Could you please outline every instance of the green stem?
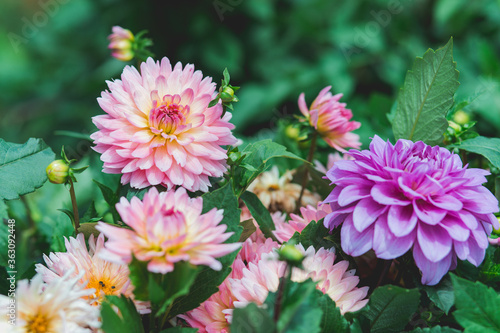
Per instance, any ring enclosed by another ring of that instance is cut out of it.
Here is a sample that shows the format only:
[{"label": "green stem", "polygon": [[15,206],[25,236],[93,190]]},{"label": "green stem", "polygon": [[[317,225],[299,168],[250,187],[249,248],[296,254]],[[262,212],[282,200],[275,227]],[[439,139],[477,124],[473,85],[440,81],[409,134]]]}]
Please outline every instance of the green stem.
[{"label": "green stem", "polygon": [[283,301],[283,297],[285,290],[287,282],[291,280],[292,272],[292,267],[288,265],[287,266],[285,271],[286,273],[286,277],[282,277],[278,288],[275,306],[274,313],[274,321],[277,323],[279,319],[281,311]]},{"label": "green stem", "polygon": [[[301,208],[302,198],[308,183],[309,174],[309,170],[307,164],[305,170],[304,175],[301,186],[301,191],[299,197],[297,201],[297,210]],[[318,133],[315,131],[312,138],[307,159],[308,162],[311,163],[313,159],[316,146]]]},{"label": "green stem", "polygon": [[70,186],[69,192],[70,191],[71,200],[72,204],[74,219],[74,223],[75,233],[76,235],[80,232],[78,230],[80,226],[79,221],[79,216],[78,209],[75,192],[74,189],[74,184],[70,177],[68,178]]}]

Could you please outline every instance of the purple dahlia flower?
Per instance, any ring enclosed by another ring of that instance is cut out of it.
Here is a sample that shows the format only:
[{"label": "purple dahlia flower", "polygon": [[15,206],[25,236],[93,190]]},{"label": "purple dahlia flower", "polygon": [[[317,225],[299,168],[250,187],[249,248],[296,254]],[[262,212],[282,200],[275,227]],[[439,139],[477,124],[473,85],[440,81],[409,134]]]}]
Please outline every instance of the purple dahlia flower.
[{"label": "purple dahlia flower", "polygon": [[467,260],[478,267],[484,257],[492,227],[499,228],[499,222],[492,213],[499,211],[497,198],[483,186],[489,173],[484,170],[464,167],[458,155],[438,146],[432,147],[420,141],[415,143],[408,140],[400,140],[394,145],[375,136],[370,145],[370,150],[350,150],[349,154],[356,160],[337,161],[327,173],[327,177],[336,186],[324,202],[330,204],[333,212],[326,216],[324,222],[326,227],[332,229],[342,224],[341,243],[344,251],[353,256],[360,256],[372,248],[379,259],[394,259],[412,250],[416,264],[422,272],[422,284],[436,285],[448,271],[456,267],[456,258]]}]

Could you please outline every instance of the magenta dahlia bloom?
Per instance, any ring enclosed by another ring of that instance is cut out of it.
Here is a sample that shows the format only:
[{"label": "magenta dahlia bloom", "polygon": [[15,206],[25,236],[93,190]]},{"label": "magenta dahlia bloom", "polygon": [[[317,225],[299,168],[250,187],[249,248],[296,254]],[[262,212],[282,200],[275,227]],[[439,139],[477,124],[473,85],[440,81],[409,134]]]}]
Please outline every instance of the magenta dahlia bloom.
[{"label": "magenta dahlia bloom", "polygon": [[239,249],[242,243],[223,243],[234,233],[226,232],[227,226],[220,223],[223,217],[223,210],[213,209],[202,215],[203,203],[202,197],[190,198],[184,188],[173,191],[159,193],[153,186],[144,196],[142,201],[135,197],[129,202],[123,197],[116,207],[123,221],[132,229],[123,228],[100,222],[96,228],[108,238],[105,244],[105,248],[100,251],[99,255],[107,260],[121,264],[128,264],[132,259],[132,253],[138,260],[148,262],[148,271],[165,274],[172,271],[176,262],[185,261],[195,265],[205,265],[215,270],[221,270],[222,264],[216,259]]},{"label": "magenta dahlia bloom", "polygon": [[210,77],[203,78],[201,71],[194,71],[194,66],[189,64],[184,67],[178,62],[172,70],[169,60],[165,57],[161,62],[156,62],[149,58],[146,63],[142,63],[140,74],[134,67],[126,66],[120,79],[107,82],[110,91],[104,91],[98,101],[101,107],[107,114],[93,117],[93,121],[99,131],[90,135],[96,145],[93,149],[102,154],[101,159],[104,163],[103,172],[122,174],[121,182],[139,188],[160,184],[168,188],[179,185],[191,191],[207,191],[210,185],[209,177],[221,177],[226,169],[226,149],[220,146],[236,144],[236,140],[231,131],[235,125],[229,124],[232,115],[228,112],[222,116],[223,109],[221,103],[209,108],[208,104],[216,96],[215,86]]},{"label": "magenta dahlia bloom", "polygon": [[400,140],[394,145],[375,136],[368,150],[358,151],[352,150],[348,153],[356,160],[337,161],[327,173],[327,177],[336,187],[323,203],[330,203],[333,212],[325,217],[325,226],[332,229],[342,224],[341,243],[344,251],[353,256],[360,256],[372,248],[379,259],[394,259],[412,250],[416,264],[422,272],[422,284],[436,285],[448,271],[455,268],[457,258],[468,261],[477,266],[481,263],[484,257],[492,227],[498,228],[499,224],[493,213],[498,211],[498,200],[482,185],[486,180],[487,171],[480,169],[466,169],[458,156],[439,146],[431,147],[422,142],[414,143],[408,140]]},{"label": "magenta dahlia bloom", "polygon": [[307,108],[304,93],[300,94],[298,101],[298,105],[300,110],[312,127],[314,127],[323,139],[332,147],[342,152],[345,152],[345,148],[349,147],[358,149],[361,145],[358,135],[350,132],[362,126],[359,122],[349,120],[353,117],[351,110],[345,108],[346,104],[339,101],[343,94],[332,95],[330,91],[331,86],[327,86],[320,92],[309,108]]}]

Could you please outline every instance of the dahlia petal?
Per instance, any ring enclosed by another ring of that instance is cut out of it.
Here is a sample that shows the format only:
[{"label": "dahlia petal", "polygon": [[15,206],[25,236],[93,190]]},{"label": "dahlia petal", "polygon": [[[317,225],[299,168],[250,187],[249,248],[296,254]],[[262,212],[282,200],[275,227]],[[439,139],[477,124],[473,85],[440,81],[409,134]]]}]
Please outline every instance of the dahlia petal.
[{"label": "dahlia petal", "polygon": [[429,197],[429,201],[435,206],[439,208],[451,211],[459,211],[462,209],[463,205],[461,201],[451,195],[443,195],[432,198],[434,197]]},{"label": "dahlia petal", "polygon": [[414,230],[417,223],[417,216],[414,211],[412,205],[406,206],[399,206],[395,205],[390,207],[388,213],[388,225],[391,231],[395,236],[400,237],[406,236]]},{"label": "dahlia petal", "polygon": [[403,255],[412,247],[416,236],[416,231],[412,230],[409,234],[402,237],[395,236],[391,231],[387,223],[387,218],[385,215],[381,215],[376,222],[374,226],[373,243],[373,248],[378,258],[385,259],[394,259]]},{"label": "dahlia petal", "polygon": [[346,217],[341,230],[341,241],[343,251],[352,256],[359,256],[365,253],[372,248],[373,231],[374,233],[373,227],[370,227],[362,232],[358,232],[354,226],[351,215]]},{"label": "dahlia petal", "polygon": [[430,225],[435,225],[439,223],[447,214],[446,210],[441,209],[437,208],[433,205],[423,200],[415,200],[413,204],[414,211],[420,220]]},{"label": "dahlia petal", "polygon": [[381,204],[386,205],[398,205],[405,206],[411,203],[411,201],[400,194],[396,187],[394,185],[387,183],[380,183],[373,186],[371,190],[371,195],[374,200]]},{"label": "dahlia petal", "polygon": [[345,206],[350,204],[361,199],[368,197],[370,194],[370,189],[368,188],[356,185],[350,185],[342,189],[339,195],[338,202],[340,206]]},{"label": "dahlia petal", "polygon": [[413,249],[413,254],[417,267],[422,271],[422,276],[421,283],[427,285],[436,285],[449,270],[451,265],[452,259],[451,253],[447,255],[441,260],[437,262],[433,262],[427,259],[417,242]]},{"label": "dahlia petal", "polygon": [[465,226],[462,221],[451,215],[447,215],[440,223],[439,225],[445,229],[449,233],[450,237],[457,241],[462,242],[466,241],[470,235],[470,229]]},{"label": "dahlia petal", "polygon": [[450,253],[452,245],[452,239],[444,229],[439,226],[430,226],[424,223],[420,223],[417,228],[417,237],[418,243],[422,252],[428,260],[435,263],[442,260]]},{"label": "dahlia petal", "polygon": [[376,202],[370,197],[360,200],[356,205],[353,212],[352,217],[354,226],[357,231],[361,232],[371,225],[386,209],[386,206],[381,205]]}]

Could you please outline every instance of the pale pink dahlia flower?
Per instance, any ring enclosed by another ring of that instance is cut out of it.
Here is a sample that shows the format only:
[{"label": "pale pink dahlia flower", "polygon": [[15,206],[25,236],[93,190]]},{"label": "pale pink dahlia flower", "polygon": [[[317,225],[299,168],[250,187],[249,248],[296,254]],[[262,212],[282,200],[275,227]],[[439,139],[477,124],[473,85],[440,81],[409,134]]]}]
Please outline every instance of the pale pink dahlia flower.
[{"label": "pale pink dahlia flower", "polygon": [[198,333],[225,333],[230,332],[230,324],[232,320],[232,309],[234,309],[234,304],[235,298],[233,294],[229,283],[230,279],[239,279],[243,278],[243,269],[247,268],[250,262],[255,263],[261,260],[262,255],[270,252],[279,247],[278,243],[269,239],[262,240],[260,237],[255,241],[249,238],[243,244],[242,249],[231,266],[232,270],[230,274],[221,285],[218,292],[213,295],[206,301],[202,303],[199,307],[184,314],[179,317],[185,320],[191,327],[199,329]]},{"label": "pale pink dahlia flower", "polygon": [[146,63],[142,63],[140,74],[134,67],[126,66],[120,79],[107,82],[110,91],[104,91],[98,101],[101,107],[107,114],[93,117],[93,121],[99,131],[90,135],[96,145],[93,149],[102,154],[101,159],[104,163],[103,172],[122,174],[121,182],[139,188],[160,184],[170,189],[177,184],[191,191],[207,191],[210,184],[209,177],[221,177],[226,169],[226,149],[220,146],[236,144],[237,140],[230,131],[235,127],[228,121],[232,118],[229,112],[222,116],[223,109],[221,103],[209,108],[208,104],[215,96],[215,85],[209,77],[204,78],[200,71],[194,71],[194,66],[189,64],[184,67],[178,62],[172,70],[169,60],[165,57],[161,62],[156,62],[149,58]]},{"label": "pale pink dahlia flower", "polygon": [[118,263],[130,263],[133,254],[138,260],[148,262],[148,271],[165,274],[172,271],[176,262],[185,261],[195,265],[205,265],[215,270],[221,270],[222,264],[214,258],[223,256],[240,248],[241,243],[223,244],[234,233],[226,232],[227,226],[223,224],[219,224],[223,218],[223,210],[213,209],[202,215],[203,203],[202,197],[190,198],[184,188],[180,188],[175,191],[171,191],[159,193],[153,186],[144,196],[142,201],[135,197],[129,202],[124,198],[115,206],[123,221],[132,229],[116,227],[100,221],[97,227],[108,239],[101,253],[102,257]]},{"label": "pale pink dahlia flower", "polygon": [[330,204],[333,212],[324,219],[325,226],[332,229],[342,224],[341,242],[344,252],[358,257],[372,248],[378,258],[391,259],[401,256],[411,249],[416,263],[422,273],[422,284],[436,285],[446,273],[456,265],[456,258],[467,260],[477,266],[482,262],[488,243],[488,237],[493,227],[498,228],[499,224],[493,213],[498,211],[498,201],[482,184],[486,182],[487,171],[480,169],[466,169],[458,156],[439,146],[431,147],[421,142],[414,143],[408,140],[399,140],[394,146],[375,135],[368,150],[348,152],[356,159],[352,161],[338,161],[326,175],[336,186],[324,202]]},{"label": "pale pink dahlia flower", "polygon": [[0,295],[0,331],[16,333],[33,332],[61,332],[90,333],[100,327],[99,316],[99,309],[90,305],[84,298],[92,294],[94,290],[84,289],[79,285],[78,278],[70,278],[71,272],[61,278],[44,285],[42,275],[35,275],[30,284],[27,280],[19,280],[17,284],[14,308],[16,326],[12,326],[9,320],[9,305],[13,304],[10,297]]},{"label": "pale pink dahlia flower", "polygon": [[[310,278],[317,283],[317,289],[330,296],[342,313],[357,311],[366,305],[369,300],[365,299],[368,291],[368,287],[356,288],[360,278],[354,275],[355,270],[347,270],[349,265],[348,261],[341,261],[334,264],[336,258],[335,253],[322,248],[317,251],[311,246],[306,251],[300,244],[295,246],[306,256],[303,262],[304,270],[293,268],[291,280],[295,282],[302,282]],[[230,288],[236,300],[233,303],[234,307],[245,307],[248,303],[253,302],[259,305],[263,304],[269,292],[276,292],[279,285],[279,279],[285,275],[286,263],[279,261],[276,251],[263,255],[261,260],[256,263],[249,263],[248,268],[243,269],[243,278],[237,279],[229,279]]]},{"label": "pale pink dahlia flower", "polygon": [[350,132],[359,128],[361,124],[355,121],[349,121],[352,117],[352,111],[345,108],[346,104],[338,102],[344,94],[339,94],[332,96],[330,92],[331,86],[327,86],[320,92],[309,108],[306,105],[304,93],[300,94],[298,101],[298,105],[300,110],[312,127],[314,127],[323,139],[332,147],[344,153],[346,147],[357,148],[361,146],[358,135]]},{"label": "pale pink dahlia flower", "polygon": [[310,222],[315,221],[317,222],[324,218],[326,215],[332,212],[330,205],[323,205],[320,203],[315,207],[309,205],[306,207],[301,207],[300,209],[301,215],[290,214],[290,220],[286,221],[282,219],[283,220],[273,219],[276,228],[273,233],[278,241],[282,243],[287,242],[296,232],[301,233],[302,231]]},{"label": "pale pink dahlia flower", "polygon": [[112,50],[112,56],[117,59],[123,61],[128,61],[133,59],[134,55],[133,49],[134,36],[130,30],[123,28],[119,26],[114,26],[112,29],[112,33],[107,37],[110,41],[108,48]]},{"label": "pale pink dahlia flower", "polygon": [[[96,241],[93,234],[88,238],[89,247],[88,251],[84,236],[81,232],[76,238],[70,237],[69,240],[65,238],[65,244],[67,252],[50,253],[48,257],[44,255],[46,266],[40,264],[36,264],[36,271],[42,276],[45,283],[50,283],[56,280],[62,279],[69,270],[73,271],[72,277],[79,277],[79,284],[87,289],[91,289],[95,292],[87,298],[92,305],[99,306],[106,295],[118,295],[122,294],[133,299],[133,286],[129,278],[129,271],[127,266],[122,264],[113,263],[100,257],[100,253],[104,248],[104,235],[100,234]],[[150,313],[148,302],[134,301],[139,313]]]}]

